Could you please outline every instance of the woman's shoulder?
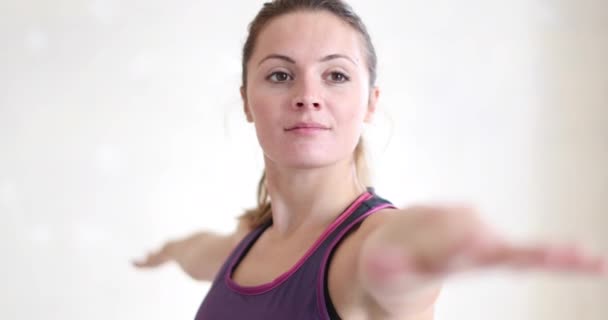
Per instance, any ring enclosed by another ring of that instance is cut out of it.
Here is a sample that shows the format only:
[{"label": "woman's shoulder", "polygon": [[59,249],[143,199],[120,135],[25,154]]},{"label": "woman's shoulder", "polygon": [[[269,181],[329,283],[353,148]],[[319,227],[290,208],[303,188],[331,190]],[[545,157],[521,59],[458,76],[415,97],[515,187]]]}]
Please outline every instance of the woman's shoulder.
[{"label": "woman's shoulder", "polygon": [[365,218],[358,228],[349,233],[334,250],[334,256],[329,266],[328,277],[328,286],[332,302],[335,308],[346,318],[360,312],[369,313],[373,308],[372,304],[361,289],[361,285],[358,280],[357,268],[352,267],[358,265],[359,252],[363,244],[369,235],[380,226],[389,222],[390,217],[399,214],[400,210],[392,208],[386,208],[378,211]]},{"label": "woman's shoulder", "polygon": [[239,243],[250,233],[255,230],[255,226],[253,225],[251,219],[246,216],[242,216],[237,219],[237,225],[234,231],[231,235],[232,240],[234,245],[238,244]]},{"label": "woman's shoulder", "polygon": [[378,227],[386,223],[393,217],[401,213],[401,209],[395,208],[390,207],[381,209],[374,213],[370,215],[362,221],[361,225],[357,231],[359,234],[361,236],[376,229]]}]

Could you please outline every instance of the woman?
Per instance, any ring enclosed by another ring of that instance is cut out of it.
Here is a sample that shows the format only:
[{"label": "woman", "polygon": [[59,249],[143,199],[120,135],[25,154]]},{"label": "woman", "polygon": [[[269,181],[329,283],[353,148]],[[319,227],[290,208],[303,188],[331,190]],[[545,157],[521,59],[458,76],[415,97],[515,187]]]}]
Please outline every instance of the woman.
[{"label": "woman", "polygon": [[224,237],[204,232],[179,241],[171,242],[136,265],[142,267],[152,267],[173,259],[194,279],[214,281],[197,314],[197,319],[433,319],[433,308],[443,280],[454,273],[499,266],[594,273],[605,273],[604,260],[584,254],[577,248],[517,246],[502,239],[479,220],[474,210],[466,207],[428,206],[397,208],[376,194],[367,185],[361,138],[363,125],[373,119],[380,92],[376,84],[376,57],[373,45],[364,25],[351,8],[339,0],[276,0],[265,4],[250,26],[250,33],[243,51],[243,80],[241,91],[246,119],[255,125],[257,136],[264,153],[265,169],[258,191],[259,206],[241,216],[235,233]]}]

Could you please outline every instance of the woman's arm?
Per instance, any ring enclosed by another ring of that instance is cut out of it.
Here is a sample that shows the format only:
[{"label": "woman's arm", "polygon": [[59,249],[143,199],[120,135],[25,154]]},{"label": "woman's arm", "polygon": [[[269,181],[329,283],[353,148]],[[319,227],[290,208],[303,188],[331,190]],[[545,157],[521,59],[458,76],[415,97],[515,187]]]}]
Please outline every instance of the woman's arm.
[{"label": "woman's arm", "polygon": [[367,235],[359,253],[358,278],[366,294],[389,316],[400,319],[414,319],[431,308],[437,298],[442,281],[453,274],[486,268],[504,266],[520,270],[533,268],[549,271],[583,272],[591,274],[606,274],[606,260],[600,257],[588,255],[579,248],[572,246],[519,246],[504,240],[498,234],[482,223],[474,210],[464,207],[424,207],[420,206],[397,211],[383,217],[382,222]]},{"label": "woman's arm", "polygon": [[202,281],[212,281],[223,263],[233,249],[251,230],[248,223],[244,219],[240,219],[235,232],[229,235],[220,235],[205,231],[199,232],[178,240],[169,241],[158,250],[150,253],[146,258],[140,261],[135,261],[134,266],[141,268],[151,268],[159,266],[167,262],[173,261],[177,263],[181,268],[185,272],[194,279]]}]

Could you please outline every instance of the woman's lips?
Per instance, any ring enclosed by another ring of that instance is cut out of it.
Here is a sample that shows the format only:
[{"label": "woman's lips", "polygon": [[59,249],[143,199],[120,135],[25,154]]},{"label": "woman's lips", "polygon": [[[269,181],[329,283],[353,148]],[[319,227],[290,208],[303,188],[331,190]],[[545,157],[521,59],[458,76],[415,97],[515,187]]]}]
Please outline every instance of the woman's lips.
[{"label": "woman's lips", "polygon": [[330,129],[325,128],[313,127],[297,127],[287,130],[287,132],[288,132],[300,134],[313,134],[329,130]]},{"label": "woman's lips", "polygon": [[285,131],[294,133],[303,134],[312,134],[329,130],[330,128],[321,124],[313,122],[301,122],[291,126],[286,129],[285,130]]},{"label": "woman's lips", "polygon": [[319,123],[313,122],[300,122],[295,124],[294,124],[286,128],[286,131],[298,130],[303,129],[317,129],[326,130],[330,128],[326,126]]}]

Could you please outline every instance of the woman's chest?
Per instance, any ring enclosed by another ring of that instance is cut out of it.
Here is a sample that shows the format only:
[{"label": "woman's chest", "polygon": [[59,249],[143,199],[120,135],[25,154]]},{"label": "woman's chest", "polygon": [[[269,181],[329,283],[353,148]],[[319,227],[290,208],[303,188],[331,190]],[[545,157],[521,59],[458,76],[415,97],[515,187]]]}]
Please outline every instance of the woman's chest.
[{"label": "woman's chest", "polygon": [[311,247],[314,245],[314,239],[303,238],[299,240],[294,240],[287,242],[277,241],[269,237],[262,235],[241,258],[241,259],[232,273],[231,277],[233,281],[242,286],[257,286],[270,283],[278,278],[283,277],[294,272],[305,263],[310,263],[310,259],[316,251]]},{"label": "woman's chest", "polygon": [[[275,241],[270,237],[260,236],[243,256],[232,272],[231,279],[240,286],[254,286],[267,285],[280,278],[284,279],[289,277],[300,267],[306,265],[306,270],[315,269],[315,288],[303,287],[303,291],[315,290],[319,292],[319,285],[326,285],[329,293],[329,297],[338,313],[344,319],[369,319],[371,315],[369,311],[374,308],[370,300],[366,297],[359,281],[358,272],[358,263],[359,253],[366,235],[370,230],[362,225],[341,237],[318,243],[317,235],[295,241],[285,242]],[[322,270],[326,273],[328,277],[323,277]],[[320,282],[316,280],[327,281]]]}]

